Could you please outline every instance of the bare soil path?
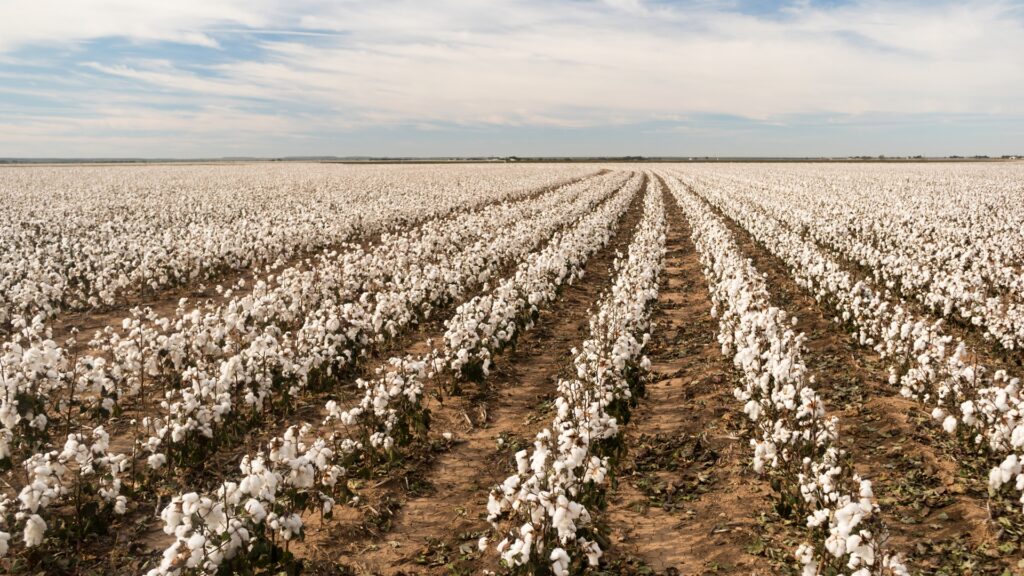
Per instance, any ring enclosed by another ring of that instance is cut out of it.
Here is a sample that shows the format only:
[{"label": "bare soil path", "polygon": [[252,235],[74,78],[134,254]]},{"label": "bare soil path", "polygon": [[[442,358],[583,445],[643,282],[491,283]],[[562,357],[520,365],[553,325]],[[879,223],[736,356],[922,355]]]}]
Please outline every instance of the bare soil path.
[{"label": "bare soil path", "polygon": [[759,271],[766,274],[773,304],[798,317],[797,329],[807,336],[804,358],[830,413],[840,417],[841,442],[852,456],[858,472],[872,481],[890,537],[890,548],[905,555],[915,574],[944,574],[938,569],[959,564],[965,558],[974,566],[975,574],[1000,574],[1004,569],[1015,568],[1018,558],[1014,548],[1005,555],[998,550],[1002,528],[990,519],[985,485],[976,475],[958,466],[957,456],[948,450],[945,434],[916,403],[901,396],[889,382],[885,363],[873,350],[858,345],[841,327],[831,321],[832,316],[791,278],[784,263],[755,241],[742,227],[719,212],[744,252]]},{"label": "bare soil path", "polygon": [[[350,370],[338,376],[336,384],[324,390],[306,391],[295,399],[295,410],[287,414],[278,414],[275,420],[232,437],[215,447],[204,463],[189,472],[184,482],[190,489],[201,492],[214,488],[237,471],[242,458],[263,448],[268,440],[283,433],[289,423],[302,422],[316,423],[323,420],[326,400],[335,400],[344,405],[350,404],[361,394],[354,384],[358,378],[372,379],[376,368],[395,356],[425,354],[444,333],[443,320],[452,314],[460,301],[433,311],[430,318],[418,322],[383,345],[371,347]],[[355,480],[357,492],[368,501],[357,508],[342,506],[335,507],[335,518],[322,525],[319,517],[307,518],[308,541],[297,545],[296,553],[315,552],[327,544],[322,536],[329,530],[346,534],[345,538],[365,539],[367,527],[388,524],[394,503],[385,489],[382,493],[379,477],[367,482]],[[119,544],[127,544],[127,550],[117,544],[109,561],[119,572],[129,566],[153,564],[164,549],[173,542],[173,538],[163,533],[160,519],[148,503],[145,507],[130,506],[130,521],[122,523]],[[448,442],[439,442],[424,446],[424,451],[379,473],[392,479],[402,478],[408,490],[415,491],[420,486],[410,486],[408,477],[438,454]],[[507,262],[493,278],[501,278],[514,271],[519,261]],[[531,194],[531,198],[560,186],[553,186]],[[474,297],[480,290],[474,289],[464,300]],[[440,426],[435,413],[433,426]],[[169,490],[167,497],[181,490]],[[128,442],[118,436],[113,441]],[[535,249],[543,249],[546,241]]]},{"label": "bare soil path", "polygon": [[[335,546],[319,548],[331,555],[330,563],[343,565],[359,574],[445,574],[476,569],[493,559],[482,558],[475,545],[488,526],[485,520],[488,491],[511,473],[514,452],[532,443],[532,438],[551,418],[550,408],[558,378],[569,375],[572,348],[588,336],[590,310],[604,289],[610,286],[615,252],[626,250],[642,211],[642,193],[638,193],[631,207],[621,219],[615,237],[586,263],[583,279],[563,288],[557,300],[542,312],[533,329],[523,334],[514,350],[496,358],[496,366],[483,386],[465,385],[463,395],[431,400],[431,437],[441,453],[426,461],[410,476],[392,478],[378,500],[390,504],[395,511],[384,531],[361,538],[339,538]],[[335,534],[351,533],[351,527],[327,528]],[[445,440],[444,433],[452,434],[451,441]]]},{"label": "bare soil path", "polygon": [[663,574],[754,574],[765,563],[749,551],[758,549],[758,517],[770,507],[769,489],[748,471],[749,449],[740,438],[744,417],[731,393],[736,375],[728,359],[723,357],[716,339],[717,325],[710,313],[711,305],[706,283],[686,219],[672,197],[666,196],[668,223],[666,268],[654,319],[656,323],[648,351],[653,371],[647,392],[626,429],[628,456],[623,463],[607,514],[613,545],[608,558],[620,572],[644,573],[644,568]]}]

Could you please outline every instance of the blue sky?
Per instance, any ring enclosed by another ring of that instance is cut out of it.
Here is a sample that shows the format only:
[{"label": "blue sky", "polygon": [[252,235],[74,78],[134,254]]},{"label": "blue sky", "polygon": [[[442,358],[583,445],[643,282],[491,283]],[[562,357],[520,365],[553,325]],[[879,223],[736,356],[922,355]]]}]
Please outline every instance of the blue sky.
[{"label": "blue sky", "polygon": [[186,157],[320,155],[700,155],[997,154],[1024,153],[1024,1],[969,2],[612,0],[435,0],[427,3],[404,0],[177,0],[173,3],[131,0],[37,0],[0,5],[0,157]]}]

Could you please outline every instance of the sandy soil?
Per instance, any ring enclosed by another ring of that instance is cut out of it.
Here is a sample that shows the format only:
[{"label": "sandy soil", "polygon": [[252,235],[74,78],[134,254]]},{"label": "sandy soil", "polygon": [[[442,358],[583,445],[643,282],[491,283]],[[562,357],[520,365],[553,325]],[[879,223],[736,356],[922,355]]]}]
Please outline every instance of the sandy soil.
[{"label": "sandy soil", "polygon": [[1002,527],[990,518],[985,478],[958,465],[959,457],[945,440],[945,434],[916,403],[901,396],[889,382],[885,362],[872,350],[860,346],[836,324],[831,321],[832,315],[792,280],[783,264],[733,221],[725,219],[745,254],[751,257],[756,268],[766,274],[773,302],[798,318],[797,329],[807,334],[805,362],[817,379],[816,388],[826,401],[829,413],[839,416],[842,443],[851,454],[858,472],[873,483],[890,536],[889,547],[902,554],[924,574],[951,564],[953,557],[968,556],[986,574],[1017,568],[1019,554],[991,554],[1000,544]]},{"label": "sandy soil", "polygon": [[[379,534],[367,533],[370,538],[340,539],[332,547],[320,549],[333,556],[328,561],[344,565],[359,574],[443,574],[474,569],[493,562],[476,551],[476,542],[488,525],[484,519],[488,491],[512,471],[512,447],[531,443],[533,434],[550,421],[549,407],[558,377],[567,375],[571,364],[571,348],[586,339],[591,308],[611,282],[611,266],[617,250],[625,250],[641,212],[640,194],[620,222],[618,231],[611,243],[588,260],[583,278],[562,290],[558,300],[542,312],[534,328],[522,336],[514,350],[497,358],[496,368],[483,387],[465,386],[462,395],[432,402],[432,435],[441,452],[412,473],[389,480],[384,492],[371,498],[391,503],[395,516]],[[333,533],[354,535],[353,527],[334,523],[326,529]],[[454,436],[451,442],[444,441],[441,435],[447,432]],[[505,450],[498,450],[497,438],[505,440]],[[365,518],[360,527],[367,529]]]},{"label": "sandy soil", "polygon": [[764,563],[747,551],[756,546],[757,517],[770,505],[767,488],[748,471],[749,449],[739,437],[743,416],[731,394],[736,374],[715,340],[717,326],[710,314],[711,304],[698,256],[690,238],[689,226],[673,198],[666,196],[668,223],[666,270],[654,319],[656,324],[648,354],[652,362],[652,380],[647,387],[647,395],[635,412],[626,432],[629,455],[623,465],[607,516],[613,544],[608,557],[622,572],[639,572],[644,566],[658,573],[697,574],[762,574],[758,567]]}]

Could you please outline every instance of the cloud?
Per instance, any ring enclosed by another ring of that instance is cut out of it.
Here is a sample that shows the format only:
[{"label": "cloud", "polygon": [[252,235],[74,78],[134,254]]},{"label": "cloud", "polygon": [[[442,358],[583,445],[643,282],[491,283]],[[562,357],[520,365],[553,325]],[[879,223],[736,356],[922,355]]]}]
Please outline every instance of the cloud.
[{"label": "cloud", "polygon": [[[747,119],[760,126],[778,126],[797,116],[858,118],[885,115],[1024,115],[1024,29],[1019,2],[932,3],[864,1],[823,5],[810,2],[786,2],[767,9],[764,4],[622,0],[509,1],[313,0],[208,0],[155,4],[118,0],[42,1],[0,8],[0,94],[50,94],[49,100],[71,102],[70,121],[77,135],[97,134],[115,125],[120,132],[161,130],[173,135],[195,133],[176,119],[200,110],[232,121],[208,124],[226,131],[252,119],[246,134],[309,136],[318,143],[324,131],[416,129],[423,126],[578,129],[645,124],[679,116],[705,118],[721,115]],[[50,126],[54,115],[26,107],[18,115],[20,125]],[[32,86],[15,85],[11,71],[24,62],[32,62]],[[120,109],[101,105],[110,98],[133,113],[112,118]],[[16,154],[17,136],[3,143],[0,154]],[[693,127],[657,128],[662,133],[693,133]],[[111,38],[128,42],[113,50],[102,42]],[[217,143],[232,142],[231,133],[217,133]],[[215,130],[202,130],[212,143]]]}]

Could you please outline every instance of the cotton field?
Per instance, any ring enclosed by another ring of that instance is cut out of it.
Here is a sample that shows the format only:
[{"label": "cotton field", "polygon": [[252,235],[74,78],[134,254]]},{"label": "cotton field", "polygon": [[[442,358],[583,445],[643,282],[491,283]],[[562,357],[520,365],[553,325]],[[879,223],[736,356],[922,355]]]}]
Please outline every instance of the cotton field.
[{"label": "cotton field", "polygon": [[0,569],[9,574],[521,574],[998,575],[1024,571],[1024,163],[346,164],[285,162],[0,167]]}]

